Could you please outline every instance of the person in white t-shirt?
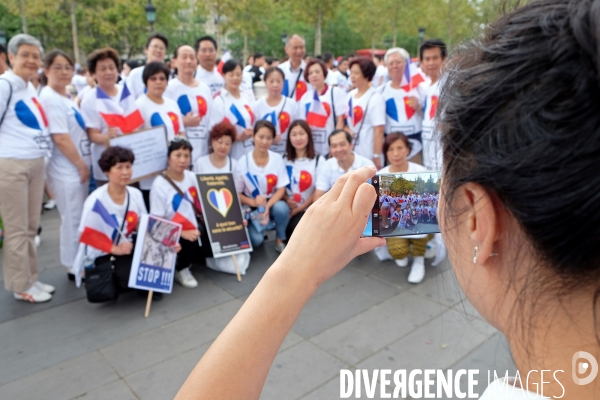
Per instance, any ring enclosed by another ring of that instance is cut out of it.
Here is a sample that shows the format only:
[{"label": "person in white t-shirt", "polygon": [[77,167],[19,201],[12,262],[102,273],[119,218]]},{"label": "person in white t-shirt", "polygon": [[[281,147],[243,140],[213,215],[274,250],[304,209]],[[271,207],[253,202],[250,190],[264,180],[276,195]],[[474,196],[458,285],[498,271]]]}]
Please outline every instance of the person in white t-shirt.
[{"label": "person in white t-shirt", "polygon": [[78,93],[79,93],[87,86],[87,82],[86,75],[87,71],[86,68],[80,68],[80,69],[76,71],[75,75],[73,75],[71,81],[70,80],[71,85],[73,85]]},{"label": "person in white t-shirt", "polygon": [[385,104],[380,93],[371,87],[369,83],[375,72],[375,64],[368,58],[360,57],[352,60],[350,64],[351,78],[356,89],[352,90],[346,97],[346,124],[353,137],[354,151],[358,154],[373,161],[377,168],[383,168],[383,159],[382,150],[384,137],[385,117]]},{"label": "person in white t-shirt", "polygon": [[307,122],[303,120],[294,120],[290,127],[290,133],[287,140],[286,145],[287,150],[284,158],[289,178],[289,185],[287,186],[285,199],[290,209],[290,220],[286,232],[288,240],[290,239],[294,230],[302,218],[308,208],[313,202],[313,196],[318,178],[323,170],[326,162],[325,158],[315,151],[311,129]]},{"label": "person in white t-shirt", "polygon": [[212,119],[221,113],[214,111],[213,100],[209,87],[194,77],[198,63],[194,49],[186,44],[176,48],[175,55],[177,62],[177,76],[170,81],[166,90],[164,96],[176,102],[183,117],[183,123],[186,135],[193,147],[192,161],[209,153],[209,132],[216,121]]},{"label": "person in white t-shirt", "polygon": [[285,80],[282,92],[283,95],[297,101],[301,99],[303,95],[311,89],[309,84],[307,84],[303,74],[306,68],[306,63],[304,59],[306,52],[305,40],[301,35],[293,34],[286,39],[285,51],[290,60],[282,63],[278,66],[285,74]]},{"label": "person in white t-shirt", "polygon": [[281,253],[285,248],[286,230],[290,217],[290,209],[284,199],[286,187],[289,183],[289,179],[283,159],[280,155],[269,150],[276,134],[275,127],[268,121],[262,120],[257,122],[254,128],[254,150],[248,153],[238,160],[234,173],[235,184],[242,204],[250,207],[256,211],[252,213],[255,217],[248,229],[253,248],[262,244],[264,240],[263,230],[268,229],[276,229],[276,241],[275,250]]},{"label": "person in white t-shirt", "polygon": [[[165,57],[168,49],[168,39],[162,34],[157,32],[150,35],[147,40],[144,52],[147,58],[146,63],[147,64],[154,62],[164,62]],[[146,65],[135,68],[131,71],[127,77],[126,82],[128,89],[136,99],[142,96],[147,91],[143,81],[143,73]]]},{"label": "person in white t-shirt", "polygon": [[[143,81],[147,88],[147,92],[135,101],[136,105],[141,114],[144,121],[142,128],[150,128],[164,125],[168,141],[173,140],[176,136],[184,134],[183,118],[180,112],[179,106],[172,100],[164,96],[168,84],[169,70],[163,62],[154,62],[146,65],[143,76]],[[150,208],[150,190],[153,182],[156,177],[140,180],[139,185],[145,200],[147,208]]]},{"label": "person in white t-shirt", "polygon": [[214,108],[218,114],[214,119],[219,122],[226,120],[236,127],[237,136],[231,151],[231,155],[235,160],[239,159],[253,148],[253,128],[255,121],[255,116],[252,110],[251,101],[240,89],[242,78],[242,70],[241,65],[238,61],[231,59],[226,62],[223,66],[223,73],[225,80],[225,85],[214,99]]},{"label": "person in white t-shirt", "polygon": [[194,265],[206,265],[206,257],[213,257],[208,237],[201,236],[201,230],[207,233],[206,226],[200,227],[196,215],[201,212],[200,193],[195,174],[189,168],[191,160],[192,146],[187,140],[179,137],[175,140],[170,142],[168,150],[168,166],[164,174],[155,178],[150,191],[150,214],[182,224],[182,232],[179,242],[181,249],[177,256],[175,280],[186,288],[193,288],[198,286],[198,282],[191,273],[190,268]]},{"label": "person in white t-shirt", "polygon": [[226,120],[213,126],[210,133],[210,144],[209,149],[210,153],[201,157],[194,161],[193,166],[194,172],[199,173],[215,173],[234,172],[237,161],[230,156],[231,149],[236,136],[236,131],[234,126]]},{"label": "person in white t-shirt", "polygon": [[268,95],[255,102],[252,107],[254,114],[258,120],[267,120],[272,123],[276,128],[276,135],[273,145],[270,150],[281,155],[285,154],[286,145],[290,124],[296,119],[301,117],[299,112],[297,103],[281,94],[285,76],[282,70],[276,67],[271,67],[266,70],[264,76]]},{"label": "person in white t-shirt", "polygon": [[350,91],[352,84],[349,74],[350,73],[349,68],[349,61],[350,63],[349,57],[345,57],[338,63],[338,71],[335,72],[334,75],[335,78],[333,84],[342,90],[346,93]]},{"label": "person in white t-shirt", "polygon": [[213,97],[217,95],[223,87],[225,83],[223,78],[216,68],[217,42],[212,36],[203,36],[196,41],[195,46],[196,55],[199,63],[196,73],[196,79],[205,84],[210,88]]},{"label": "person in white t-shirt", "polygon": [[[309,122],[312,132],[315,149],[317,153],[325,157],[329,155],[328,136],[336,129],[342,129],[344,126],[344,107],[345,93],[340,89],[326,84],[326,79],[330,73],[323,62],[315,58],[310,60],[307,64],[304,74],[305,79],[310,83],[313,89],[309,90],[302,98],[299,103],[300,112],[301,117]],[[311,121],[308,117],[308,113],[316,91],[319,99],[327,114],[325,120],[317,118]]]},{"label": "person in white t-shirt", "polygon": [[372,76],[371,84],[373,88],[377,88],[385,84],[389,80],[388,71],[385,65],[381,56],[375,55],[372,60],[376,68],[373,78]]},{"label": "person in white t-shirt", "polygon": [[46,178],[47,183],[54,196],[61,219],[60,236],[60,258],[61,264],[70,270],[75,259],[79,245],[78,227],[80,222],[84,202],[88,195],[90,172],[90,143],[86,133],[84,121],[76,105],[67,93],[66,88],[73,70],[74,64],[70,57],[60,50],[55,50],[44,57],[44,72],[48,80],[48,85],[41,91],[40,102],[46,112],[49,130],[54,144],[51,157],[47,165]]},{"label": "person in white t-shirt", "polygon": [[327,160],[323,169],[317,179],[313,202],[317,201],[321,197],[333,187],[338,178],[347,173],[362,167],[375,167],[372,161],[353,152],[352,149],[352,136],[345,130],[336,130],[329,136],[329,144],[331,153],[333,157]]},{"label": "person in white t-shirt", "polygon": [[5,72],[0,77],[0,213],[4,228],[3,268],[4,286],[8,291],[12,291],[15,299],[38,303],[51,300],[55,288],[39,282],[35,245],[34,240],[39,226],[44,186],[45,164],[44,159],[49,156],[52,144],[49,133],[47,116],[30,81],[38,73],[43,52],[40,42],[35,38],[26,34],[19,34],[12,37],[8,44],[8,57],[13,69]]},{"label": "person in white t-shirt", "polygon": [[81,103],[81,112],[91,144],[91,159],[93,176],[99,185],[106,183],[107,179],[98,165],[98,161],[102,153],[106,148],[107,141],[121,133],[119,128],[109,126],[105,119],[101,115],[98,109],[98,101],[97,96],[98,88],[108,95],[112,100],[118,103],[122,94],[123,86],[117,84],[119,60],[118,54],[113,48],[105,48],[96,50],[89,55],[87,59],[88,70],[97,82],[97,86],[88,94],[84,98]]}]

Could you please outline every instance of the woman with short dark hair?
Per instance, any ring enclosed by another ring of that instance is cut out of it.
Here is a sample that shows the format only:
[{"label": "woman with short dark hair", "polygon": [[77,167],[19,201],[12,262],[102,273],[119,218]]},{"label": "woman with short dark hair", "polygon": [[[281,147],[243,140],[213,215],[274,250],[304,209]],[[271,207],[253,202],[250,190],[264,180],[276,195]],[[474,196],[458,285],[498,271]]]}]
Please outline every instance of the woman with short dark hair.
[{"label": "woman with short dark hair", "polygon": [[238,162],[229,155],[236,136],[236,129],[231,123],[224,121],[213,126],[210,133],[210,145],[209,147],[210,153],[197,159],[194,163],[194,172],[199,173],[214,173],[233,172],[237,163]]}]

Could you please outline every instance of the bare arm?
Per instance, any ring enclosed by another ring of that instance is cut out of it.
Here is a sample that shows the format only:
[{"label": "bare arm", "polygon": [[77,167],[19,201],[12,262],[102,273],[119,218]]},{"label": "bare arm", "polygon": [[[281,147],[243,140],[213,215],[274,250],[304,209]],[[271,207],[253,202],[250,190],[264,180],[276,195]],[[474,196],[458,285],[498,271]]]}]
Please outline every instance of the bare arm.
[{"label": "bare arm", "polygon": [[[386,243],[382,238],[360,238],[376,196],[373,187],[364,182],[376,173],[373,168],[362,168],[340,178],[329,192],[312,206],[296,228],[295,235],[279,258],[271,267],[237,314],[211,346],[192,372],[178,393],[176,400],[221,399],[258,399],[270,368],[279,348],[305,304],[321,284],[340,270],[353,258]],[[340,221],[328,230],[323,230],[315,221],[331,220]],[[239,371],[235,379],[231,379],[231,371]]]},{"label": "bare arm", "polygon": [[[374,126],[374,154],[379,154],[380,156],[383,152],[384,132],[384,125]],[[384,166],[381,157],[373,160],[377,168],[380,169]]]},{"label": "bare arm", "polygon": [[87,128],[88,137],[92,143],[107,145],[109,138],[117,137],[118,129],[116,128],[109,128],[106,134],[102,134],[99,129],[93,128]]},{"label": "bare arm", "polygon": [[285,195],[285,191],[286,191],[285,187],[284,187],[277,189],[275,192],[267,202],[266,206],[270,209],[276,202],[283,199]]},{"label": "bare arm", "polygon": [[81,178],[81,183],[85,182],[89,179],[90,173],[89,167],[85,163],[79,154],[69,135],[70,134],[55,134],[51,135],[52,139],[54,143],[59,149],[64,156],[72,163],[77,167]]}]

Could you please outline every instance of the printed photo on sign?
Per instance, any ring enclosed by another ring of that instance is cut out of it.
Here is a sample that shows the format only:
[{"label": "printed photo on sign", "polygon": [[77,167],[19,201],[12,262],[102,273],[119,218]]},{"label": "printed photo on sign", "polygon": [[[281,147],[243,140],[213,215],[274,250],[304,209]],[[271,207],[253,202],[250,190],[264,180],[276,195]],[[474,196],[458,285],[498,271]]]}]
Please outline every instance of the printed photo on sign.
[{"label": "printed photo on sign", "polygon": [[129,281],[129,287],[166,293],[171,293],[175,269],[176,256],[175,248],[179,241],[182,228],[180,224],[153,216],[143,215],[140,222],[138,238],[136,244]]},{"label": "printed photo on sign", "polygon": [[214,257],[219,257],[252,251],[247,229],[243,224],[243,216],[232,173],[222,174],[197,174],[203,213]]}]

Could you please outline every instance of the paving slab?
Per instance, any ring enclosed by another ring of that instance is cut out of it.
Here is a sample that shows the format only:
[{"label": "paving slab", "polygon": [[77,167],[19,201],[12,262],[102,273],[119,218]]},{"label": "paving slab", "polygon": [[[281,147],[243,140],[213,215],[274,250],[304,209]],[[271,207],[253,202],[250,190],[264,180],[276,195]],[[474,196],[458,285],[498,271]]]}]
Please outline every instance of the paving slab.
[{"label": "paving slab", "polygon": [[110,383],[89,392],[88,392],[81,396],[75,397],[74,400],[136,400],[138,399],[127,385],[124,380],[120,379]]}]

